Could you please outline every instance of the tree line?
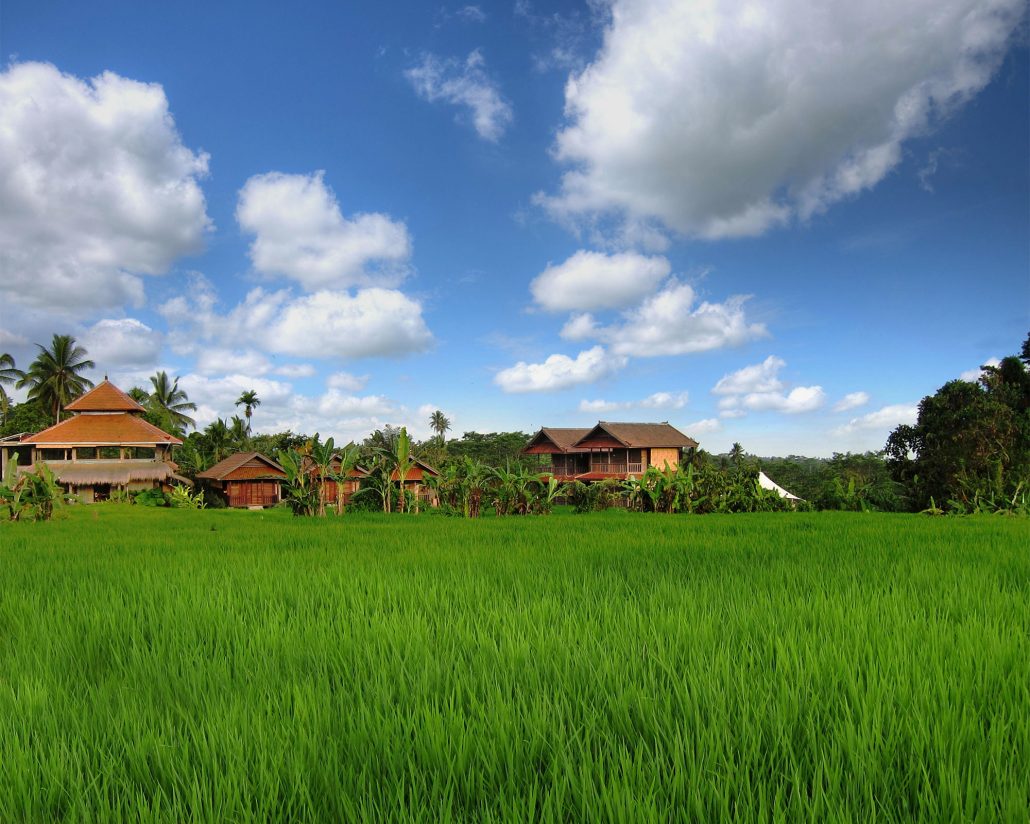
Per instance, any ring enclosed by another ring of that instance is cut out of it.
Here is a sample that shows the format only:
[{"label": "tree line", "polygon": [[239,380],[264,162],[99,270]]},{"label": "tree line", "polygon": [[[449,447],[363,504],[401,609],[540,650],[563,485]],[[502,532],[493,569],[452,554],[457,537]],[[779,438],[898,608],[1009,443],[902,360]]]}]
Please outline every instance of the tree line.
[{"label": "tree line", "polygon": [[[441,474],[429,483],[447,511],[474,517],[487,506],[502,514],[546,513],[560,500],[582,510],[618,505],[645,510],[674,512],[743,511],[782,506],[756,484],[760,469],[803,500],[801,508],[924,512],[933,513],[1030,512],[1030,334],[1018,354],[1004,358],[997,366],[985,366],[977,381],[953,380],[920,402],[917,423],[896,427],[881,452],[834,454],[832,458],[761,458],[748,455],[738,443],[725,456],[698,451],[674,470],[652,469],[625,483],[558,484],[536,458],[521,453],[530,436],[523,432],[465,433],[459,438],[446,439],[452,423],[439,409],[427,421],[434,436],[420,442],[410,438],[405,428],[387,426],[335,451],[369,472],[356,506],[418,509],[418,502],[400,498],[388,479],[398,465],[418,457]],[[150,377],[150,388],[134,387],[127,393],[144,407],[147,421],[184,439],[174,456],[181,473],[190,478],[237,451],[256,451],[278,459],[284,466],[294,459],[309,464],[332,442],[294,432],[252,434],[252,417],[262,402],[254,390],[243,391],[234,404],[243,413],[217,419],[199,431],[189,413],[197,410],[176,379],[161,371]],[[62,408],[94,385],[83,373],[96,367],[71,335],[54,335],[25,371],[19,370],[10,354],[0,354],[0,435],[39,431],[59,420]],[[14,405],[4,387],[28,388],[26,402]],[[328,502],[308,499],[299,509],[324,512]]]}]

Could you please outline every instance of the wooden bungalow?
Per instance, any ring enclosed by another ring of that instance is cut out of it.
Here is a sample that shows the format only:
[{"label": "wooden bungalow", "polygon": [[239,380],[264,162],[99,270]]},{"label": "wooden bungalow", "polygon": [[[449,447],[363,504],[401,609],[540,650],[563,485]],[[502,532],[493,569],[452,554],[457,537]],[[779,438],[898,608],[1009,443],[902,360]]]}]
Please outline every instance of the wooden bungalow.
[{"label": "wooden bungalow", "polygon": [[[649,467],[665,468],[677,466],[684,450],[696,450],[698,443],[666,422],[658,423],[601,422],[590,428],[543,428],[536,433],[523,450],[524,454],[541,456],[541,470],[565,481],[576,480],[590,482],[612,478],[624,480],[631,476],[639,476]],[[549,457],[549,466],[543,466],[543,456]]]},{"label": "wooden bungalow", "polygon": [[226,458],[206,470],[197,474],[197,479],[218,492],[225,500],[229,507],[240,508],[262,508],[277,505],[281,499],[281,482],[287,475],[278,463],[260,453],[254,451],[237,453]]},{"label": "wooden bungalow", "polygon": [[[416,458],[406,474],[403,486],[412,493],[421,507],[429,506],[436,507],[439,503],[436,493],[426,482],[426,478],[439,476],[439,471]],[[325,498],[328,503],[346,507],[354,495],[361,487],[362,482],[369,477],[369,471],[358,465],[349,471],[346,479],[341,482],[331,479],[325,480]],[[331,474],[339,476],[341,465],[338,457],[334,457]],[[391,480],[399,488],[401,484],[398,470],[393,470]],[[308,471],[313,473],[318,471],[312,462]]]},{"label": "wooden bungalow", "polygon": [[106,379],[94,388],[66,406],[64,412],[73,413],[70,417],[38,433],[22,436],[16,446],[7,444],[0,448],[5,463],[10,453],[19,452],[19,472],[32,472],[40,464],[46,465],[69,493],[86,503],[107,500],[114,491],[132,492],[155,488],[169,489],[176,483],[193,485],[189,479],[176,474],[177,466],[172,460],[172,447],[183,442],[143,419],[144,408]]}]

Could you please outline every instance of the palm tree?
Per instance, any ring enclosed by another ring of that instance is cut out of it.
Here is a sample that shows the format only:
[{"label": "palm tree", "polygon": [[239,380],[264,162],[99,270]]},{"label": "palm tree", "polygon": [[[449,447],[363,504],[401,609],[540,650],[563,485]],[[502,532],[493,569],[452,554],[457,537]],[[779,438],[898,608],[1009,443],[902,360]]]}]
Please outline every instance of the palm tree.
[{"label": "palm tree", "polygon": [[744,450],[739,442],[734,442],[729,453],[729,457],[735,466],[739,466],[742,461],[745,454]]},{"label": "palm tree", "polygon": [[445,434],[451,427],[451,422],[441,410],[436,410],[430,417],[430,425],[432,430],[436,432],[442,445]]},{"label": "palm tree", "polygon": [[178,388],[178,376],[172,382],[165,371],[161,371],[150,377],[153,390],[150,394],[148,404],[152,410],[166,416],[173,428],[179,430],[184,430],[187,426],[195,427],[195,420],[185,414],[185,410],[196,411],[196,404],[189,402],[187,392]]},{"label": "palm tree", "polygon": [[10,397],[7,393],[2,384],[0,384],[0,427],[6,426],[8,413],[10,409],[11,401]]},{"label": "palm tree", "polygon": [[236,406],[244,406],[246,421],[246,429],[249,436],[251,429],[251,420],[253,409],[262,404],[255,390],[248,390],[243,392],[235,403]]},{"label": "palm tree", "polygon": [[146,390],[141,387],[133,387],[128,391],[127,395],[141,405],[145,406],[149,403],[150,395]]},{"label": "palm tree", "polygon": [[224,420],[218,418],[206,427],[204,433],[207,438],[213,463],[217,463],[226,457],[229,448],[230,432]]},{"label": "palm tree", "polygon": [[16,368],[14,359],[10,354],[4,353],[0,355],[0,387],[4,384],[11,385],[22,378],[25,374]]},{"label": "palm tree", "polygon": [[237,450],[243,450],[248,445],[249,439],[249,428],[242,418],[233,415],[228,429],[229,435],[233,445]]},{"label": "palm tree", "polygon": [[87,352],[83,347],[77,346],[74,336],[54,334],[50,350],[40,344],[36,344],[40,351],[26,373],[22,373],[16,384],[17,388],[29,387],[28,399],[39,402],[45,409],[52,412],[56,422],[60,422],[61,409],[88,389],[93,387],[93,382],[79,373],[95,367],[94,361],[86,359]]}]

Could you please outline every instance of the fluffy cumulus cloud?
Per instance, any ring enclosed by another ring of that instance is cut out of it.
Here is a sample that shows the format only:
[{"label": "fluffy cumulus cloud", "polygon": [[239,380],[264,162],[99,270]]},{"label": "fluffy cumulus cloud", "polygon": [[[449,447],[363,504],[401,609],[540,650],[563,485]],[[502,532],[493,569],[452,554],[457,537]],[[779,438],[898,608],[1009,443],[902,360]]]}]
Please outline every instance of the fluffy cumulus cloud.
[{"label": "fluffy cumulus cloud", "polygon": [[755,235],[800,215],[801,219],[877,184],[899,163],[906,139],[926,133],[940,118],[978,93],[991,79],[1024,13],[1024,0],[830,0],[815,7],[806,0],[774,0],[761,4],[716,0],[706,3],[672,3],[665,0],[611,0],[611,14],[603,45],[591,64],[567,80],[566,122],[557,137],[555,156],[568,167],[557,195],[540,198],[559,217],[618,214],[632,222],[655,220],[683,234],[711,237]]},{"label": "fluffy cumulus cloud", "polygon": [[15,63],[0,73],[0,273],[0,302],[81,317],[144,301],[142,275],[162,275],[178,257],[200,251],[210,224],[199,180],[207,173],[208,157],[185,146],[175,126],[163,88],[107,72],[88,80],[73,77],[46,63]]},{"label": "fluffy cumulus cloud", "polygon": [[645,398],[640,400],[616,402],[601,399],[595,400],[580,400],[579,409],[584,412],[600,413],[638,408],[643,409],[661,410],[666,409],[681,409],[688,404],[689,394],[685,392],[672,393],[668,392],[656,392]]},{"label": "fluffy cumulus cloud", "polygon": [[696,439],[699,436],[720,431],[722,426],[719,418],[709,418],[700,420],[687,424],[681,428],[684,433]]},{"label": "fluffy cumulus cloud", "polygon": [[762,363],[747,366],[735,372],[723,376],[712,389],[713,394],[727,395],[751,393],[774,392],[783,388],[783,384],[778,375],[779,371],[787,364],[781,358],[774,356],[769,356]]},{"label": "fluffy cumulus cloud", "polygon": [[840,412],[850,410],[864,405],[869,402],[870,396],[864,391],[849,393],[842,398],[833,408],[835,412]]},{"label": "fluffy cumulus cloud", "polygon": [[668,260],[659,256],[646,256],[630,252],[611,254],[580,250],[561,264],[548,266],[531,284],[530,289],[537,304],[550,311],[581,311],[611,308],[623,308],[637,303],[650,293],[669,275],[671,268]]},{"label": "fluffy cumulus cloud", "polygon": [[505,393],[545,392],[563,389],[578,385],[592,383],[617,371],[625,365],[626,358],[612,354],[599,345],[581,352],[574,358],[561,354],[550,355],[543,363],[529,363],[521,361],[495,375],[494,381]]},{"label": "fluffy cumulus cloud", "polygon": [[768,334],[763,324],[748,322],[744,309],[746,297],[734,296],[721,303],[697,302],[694,290],[690,285],[673,281],[632,309],[623,312],[620,320],[610,325],[601,325],[589,314],[575,316],[563,327],[562,336],[572,340],[595,339],[607,344],[616,355],[638,357],[691,354],[744,344]]},{"label": "fluffy cumulus cloud", "polygon": [[717,404],[721,418],[735,418],[744,416],[749,411],[774,411],[789,414],[808,412],[821,408],[826,403],[826,395],[821,386],[806,386],[796,387],[787,392],[786,385],[778,373],[787,365],[783,359],[770,355],[762,363],[749,365],[723,376],[711,390],[713,394],[722,395]]},{"label": "fluffy cumulus cloud", "polygon": [[368,381],[368,376],[356,376],[348,372],[342,371],[331,374],[327,379],[326,384],[331,389],[355,392],[363,390]]},{"label": "fluffy cumulus cloud", "polygon": [[404,72],[406,77],[419,96],[430,102],[443,102],[460,107],[471,116],[473,126],[480,137],[491,142],[499,140],[514,118],[513,110],[485,69],[485,60],[480,50],[473,50],[465,60],[443,59],[431,54],[424,55],[420,63]]},{"label": "fluffy cumulus cloud", "polygon": [[163,342],[163,335],[138,320],[131,318],[116,319],[102,319],[87,329],[79,338],[79,344],[87,349],[90,359],[94,361],[101,372],[117,369],[152,366],[158,362]]},{"label": "fluffy cumulus cloud", "polygon": [[844,425],[834,430],[835,435],[846,435],[858,432],[874,432],[885,433],[902,424],[912,425],[916,423],[918,415],[918,406],[914,404],[897,404],[885,406],[880,409],[862,416],[854,418]]},{"label": "fluffy cumulus cloud", "polygon": [[188,296],[180,296],[166,302],[159,309],[173,330],[170,336],[173,349],[184,354],[197,353],[200,340],[226,346],[242,338],[260,344],[268,352],[304,358],[358,358],[401,355],[427,350],[434,339],[423,319],[421,303],[396,290],[377,288],[361,289],[354,293],[324,290],[308,295],[294,296],[289,290],[267,291],[259,287],[251,291],[242,302],[224,314],[218,311],[217,298],[211,284],[197,276]]},{"label": "fluffy cumulus cloud", "polygon": [[240,227],[254,236],[249,253],[254,269],[263,274],[291,278],[309,290],[325,288],[339,289],[363,285],[393,286],[404,278],[411,253],[411,242],[405,224],[380,213],[366,213],[345,217],[333,192],[325,183],[323,171],[308,175],[272,172],[251,177],[240,190],[236,214]]},{"label": "fluffy cumulus cloud", "polygon": [[748,409],[756,411],[774,411],[790,414],[795,414],[813,411],[823,406],[826,399],[825,393],[821,386],[809,386],[805,387],[796,387],[788,393],[778,392],[758,392],[745,395],[742,400],[742,405]]}]

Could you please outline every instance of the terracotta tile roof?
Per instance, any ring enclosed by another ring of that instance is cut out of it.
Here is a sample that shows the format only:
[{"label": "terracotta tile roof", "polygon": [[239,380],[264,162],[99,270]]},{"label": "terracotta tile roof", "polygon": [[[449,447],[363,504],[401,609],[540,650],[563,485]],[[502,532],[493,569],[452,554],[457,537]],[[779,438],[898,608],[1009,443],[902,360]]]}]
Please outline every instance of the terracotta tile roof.
[{"label": "terracotta tile roof", "polygon": [[119,413],[79,414],[38,433],[24,438],[21,443],[41,445],[146,445],[167,444],[180,445],[182,441],[133,414]]},{"label": "terracotta tile roof", "polygon": [[94,388],[65,406],[65,411],[73,412],[94,411],[131,411],[140,412],[146,409],[109,381],[105,379]]},{"label": "terracotta tile roof", "polygon": [[[204,471],[196,474],[198,479],[222,480],[251,461],[256,460],[267,465],[269,471],[262,477],[271,477],[278,478],[285,477],[285,472],[278,463],[260,453],[252,451],[237,453],[226,458]],[[258,477],[252,475],[246,479],[252,480]]]},{"label": "terracotta tile roof", "polygon": [[629,448],[656,448],[667,447],[696,448],[698,443],[666,422],[654,423],[605,422],[601,421],[577,442],[583,441],[600,430],[614,438]]}]

